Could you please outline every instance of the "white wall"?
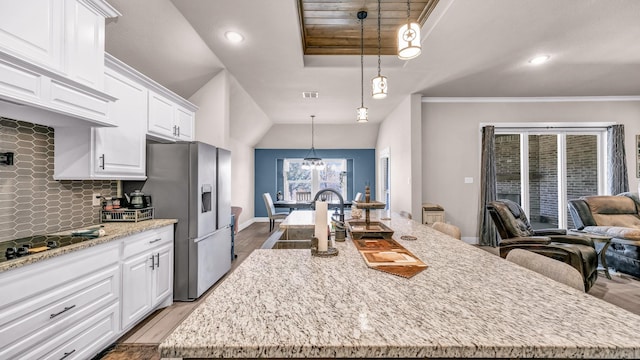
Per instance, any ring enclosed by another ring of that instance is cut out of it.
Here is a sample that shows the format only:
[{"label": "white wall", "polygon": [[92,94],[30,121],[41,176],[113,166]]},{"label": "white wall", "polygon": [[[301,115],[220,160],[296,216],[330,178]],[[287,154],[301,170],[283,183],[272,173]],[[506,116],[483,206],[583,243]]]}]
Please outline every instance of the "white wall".
[{"label": "white wall", "polygon": [[196,140],[210,144],[218,147],[229,148],[229,110],[230,94],[229,75],[226,70],[219,73],[193,95],[188,99],[193,103],[199,107],[196,116],[196,124],[195,128]]},{"label": "white wall", "polygon": [[246,145],[253,147],[264,135],[272,126],[272,122],[246,91],[237,81],[234,76],[230,76],[230,89],[231,93],[230,100],[230,137]]},{"label": "white wall", "polygon": [[[630,190],[636,191],[639,182],[635,175],[635,135],[640,133],[640,101],[628,102],[598,102],[472,103],[446,103],[428,102],[422,104],[423,180],[423,201],[439,203],[445,208],[447,221],[460,227],[463,237],[477,237],[477,227],[479,196],[480,156],[480,124],[528,122],[574,122],[578,123],[599,122],[614,122],[625,125],[625,141]],[[464,184],[464,177],[473,177],[473,184]]]},{"label": "white wall", "polygon": [[[316,121],[314,127],[314,145],[316,149],[370,149],[375,147],[379,128],[379,124],[372,123],[362,124],[355,123],[346,125],[330,124],[320,124]],[[274,124],[260,141],[256,144],[256,148],[273,149],[299,149],[310,148],[311,144],[311,118],[308,124]]]},{"label": "white wall", "polygon": [[243,210],[238,220],[240,231],[243,227],[243,223],[248,226],[247,222],[253,220],[254,208],[255,170],[254,163],[254,148],[240,142],[232,138],[230,148],[232,156],[232,206],[241,206]]},{"label": "white wall", "polygon": [[[390,177],[390,210],[395,212],[404,211],[411,212],[416,221],[421,221],[422,187],[421,183],[422,179],[422,159],[421,135],[420,95],[411,95],[401,102],[380,125],[376,147],[376,158],[378,162],[382,152],[388,149],[390,157],[389,167]],[[381,189],[382,184],[377,183],[376,187]],[[376,169],[379,171],[379,161]]]}]

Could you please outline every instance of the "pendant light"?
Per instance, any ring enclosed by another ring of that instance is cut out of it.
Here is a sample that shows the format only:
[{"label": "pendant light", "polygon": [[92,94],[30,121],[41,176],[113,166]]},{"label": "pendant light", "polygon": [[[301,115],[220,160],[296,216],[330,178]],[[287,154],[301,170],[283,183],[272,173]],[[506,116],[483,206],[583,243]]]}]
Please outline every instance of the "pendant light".
[{"label": "pendant light", "polygon": [[420,25],[416,22],[411,22],[410,17],[410,0],[407,0],[407,24],[404,25],[399,29],[397,38],[398,50],[398,55],[399,59],[404,60],[412,59],[420,55],[421,51],[420,36]]},{"label": "pendant light", "polygon": [[315,169],[322,170],[325,168],[325,164],[321,158],[316,154],[314,146],[314,121],[315,115],[311,115],[311,148],[303,160],[302,168],[306,170]]},{"label": "pendant light", "polygon": [[388,89],[387,84],[387,78],[381,75],[381,0],[378,0],[378,22],[377,26],[378,36],[378,72],[377,77],[372,79],[372,97],[375,99],[383,99],[387,97],[387,93]]},{"label": "pendant light", "polygon": [[364,105],[364,79],[363,72],[364,46],[364,42],[363,38],[364,30],[363,31],[364,20],[367,16],[367,11],[360,11],[356,14],[358,18],[361,23],[361,53],[360,51],[361,57],[361,106],[357,110],[357,122],[363,123],[368,121],[368,109]]}]

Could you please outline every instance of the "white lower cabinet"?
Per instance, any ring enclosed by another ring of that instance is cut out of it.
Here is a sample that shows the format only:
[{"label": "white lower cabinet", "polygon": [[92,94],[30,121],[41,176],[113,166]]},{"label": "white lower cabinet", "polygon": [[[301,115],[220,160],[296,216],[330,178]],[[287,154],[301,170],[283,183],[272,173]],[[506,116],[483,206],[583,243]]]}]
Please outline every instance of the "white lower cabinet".
[{"label": "white lower cabinet", "polygon": [[122,330],[126,329],[148,314],[151,309],[155,309],[158,305],[172,297],[173,291],[173,230],[171,226],[160,231],[153,231],[131,238],[125,243],[123,254],[124,259],[122,277],[123,281],[122,304]]},{"label": "white lower cabinet", "polygon": [[0,355],[0,359],[86,359],[92,357],[157,308],[171,304],[173,296],[173,224],[159,229],[148,230],[138,234],[0,273]]}]

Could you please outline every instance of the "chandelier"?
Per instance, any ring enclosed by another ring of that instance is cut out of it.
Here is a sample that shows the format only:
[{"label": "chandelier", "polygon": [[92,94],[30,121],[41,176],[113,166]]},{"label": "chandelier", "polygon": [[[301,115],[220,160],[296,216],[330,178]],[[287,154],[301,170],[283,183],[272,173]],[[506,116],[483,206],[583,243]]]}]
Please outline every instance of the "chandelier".
[{"label": "chandelier", "polygon": [[387,77],[381,75],[381,0],[378,0],[378,16],[377,20],[378,50],[378,70],[377,77],[372,79],[372,97],[375,99],[383,99],[387,97],[388,88],[387,85]]},{"label": "chandelier", "polygon": [[364,20],[367,16],[367,11],[360,11],[356,14],[361,24],[361,53],[360,51],[361,57],[361,106],[357,110],[357,122],[363,123],[368,121],[368,109],[364,105],[364,78],[363,74],[364,50]]},{"label": "chandelier", "polygon": [[324,170],[326,166],[322,159],[317,155],[314,146],[314,121],[315,115],[311,115],[311,148],[303,160],[302,168],[306,170],[315,169],[320,170]]},{"label": "chandelier", "polygon": [[400,28],[397,35],[398,55],[399,59],[404,60],[412,59],[420,55],[421,51],[420,36],[420,25],[416,22],[411,22],[410,17],[410,0],[407,0],[407,23]]}]

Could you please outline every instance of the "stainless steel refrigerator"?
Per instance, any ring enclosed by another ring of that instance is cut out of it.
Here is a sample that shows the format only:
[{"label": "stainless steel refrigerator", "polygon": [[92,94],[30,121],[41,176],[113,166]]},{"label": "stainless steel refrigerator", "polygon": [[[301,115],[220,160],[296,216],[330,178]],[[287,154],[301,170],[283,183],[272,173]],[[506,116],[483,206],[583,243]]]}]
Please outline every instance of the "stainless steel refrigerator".
[{"label": "stainless steel refrigerator", "polygon": [[143,193],[151,195],[156,218],[177,218],[174,247],[174,301],[190,301],[198,298],[228,271],[231,266],[230,252],[231,248],[231,155],[229,151],[199,142],[180,142],[169,144],[152,143],[147,145],[147,179],[142,188]]}]

